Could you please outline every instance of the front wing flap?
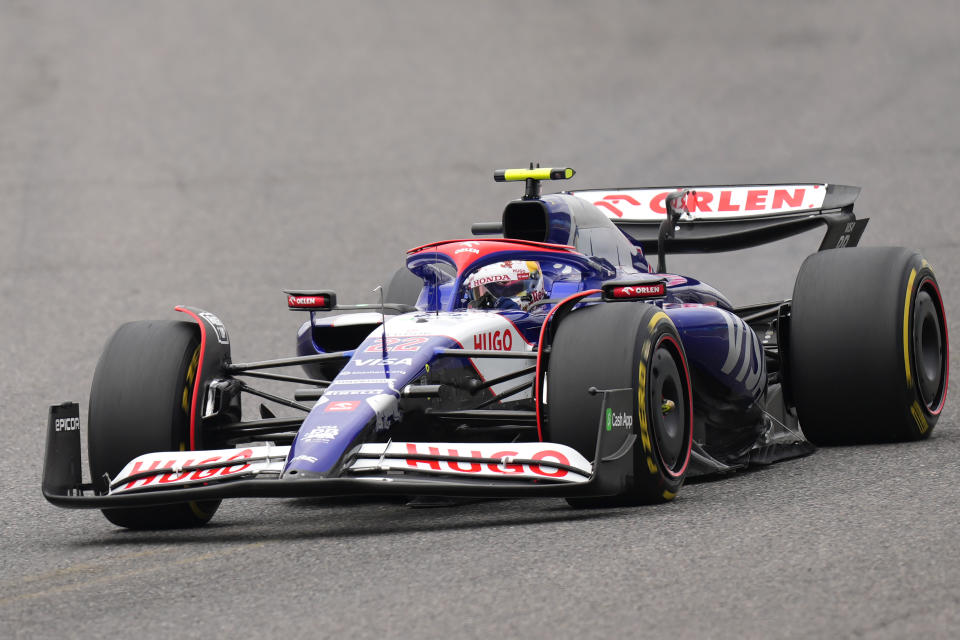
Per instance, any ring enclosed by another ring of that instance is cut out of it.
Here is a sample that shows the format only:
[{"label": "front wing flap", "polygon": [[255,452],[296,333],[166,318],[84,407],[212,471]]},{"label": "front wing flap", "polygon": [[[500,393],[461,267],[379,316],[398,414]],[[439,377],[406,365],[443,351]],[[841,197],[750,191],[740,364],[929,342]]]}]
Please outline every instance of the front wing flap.
[{"label": "front wing flap", "polygon": [[325,497],[351,495],[407,495],[517,497],[607,496],[622,493],[633,470],[635,434],[604,428],[606,410],[632,412],[629,390],[605,391],[597,426],[598,438],[593,463],[566,445],[546,442],[506,443],[452,443],[406,442],[366,443],[350,449],[336,478],[281,473],[290,447],[260,445],[213,451],[155,452],[131,460],[115,479],[108,480],[109,493],[97,494],[92,484],[82,484],[78,404],[68,403],[51,407],[42,487],[44,497],[54,505],[70,508],[122,508],[239,497]]}]

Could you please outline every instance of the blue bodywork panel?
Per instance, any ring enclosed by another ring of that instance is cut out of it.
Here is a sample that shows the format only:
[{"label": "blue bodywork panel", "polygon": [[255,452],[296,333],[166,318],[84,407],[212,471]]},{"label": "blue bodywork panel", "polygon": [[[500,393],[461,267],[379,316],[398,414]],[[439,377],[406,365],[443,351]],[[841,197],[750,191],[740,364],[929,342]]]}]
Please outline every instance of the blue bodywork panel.
[{"label": "blue bodywork panel", "polygon": [[[386,341],[380,314],[313,318],[300,328],[297,353],[307,355],[343,350],[339,343],[324,347],[325,336],[355,334],[349,362],[336,372],[332,382],[304,422],[294,442],[286,471],[317,475],[331,474],[353,446],[403,420],[399,399],[403,388],[421,378],[433,366],[456,366],[483,377],[475,362],[467,358],[437,362],[436,350],[485,346],[508,340],[536,353],[542,327],[554,303],[580,293],[598,289],[607,281],[644,276],[652,271],[641,250],[590,203],[567,194],[554,194],[520,204],[536,215],[545,215],[543,227],[522,233],[543,233],[544,237],[453,240],[422,246],[408,252],[407,268],[424,282],[415,313],[388,319]],[[729,301],[713,287],[688,276],[665,274],[666,296],[651,302],[664,310],[679,331],[694,381],[696,429],[700,441],[709,444],[714,432],[728,449],[730,442],[754,442],[762,426],[760,406],[768,383],[763,348],[756,334],[734,311]],[[544,278],[548,302],[533,311],[508,310],[467,311],[464,281],[479,268],[508,260],[537,261]],[[599,302],[595,296],[581,304],[642,304],[646,302]],[[484,317],[494,325],[462,329]],[[309,372],[322,378],[316,365]],[[447,318],[454,322],[437,329]],[[735,444],[730,454],[741,453]]]}]

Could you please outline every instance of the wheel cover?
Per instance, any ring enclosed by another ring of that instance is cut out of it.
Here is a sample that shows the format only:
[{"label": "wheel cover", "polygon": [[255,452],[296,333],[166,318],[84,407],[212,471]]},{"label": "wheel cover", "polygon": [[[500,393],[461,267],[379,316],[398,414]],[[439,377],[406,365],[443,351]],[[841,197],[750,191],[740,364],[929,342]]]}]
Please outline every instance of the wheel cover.
[{"label": "wheel cover", "polygon": [[938,292],[933,282],[928,279],[921,282],[914,307],[913,318],[913,363],[916,374],[920,396],[927,410],[933,414],[938,414],[942,408],[947,384],[947,338],[942,306]]},{"label": "wheel cover", "polygon": [[682,452],[683,447],[684,425],[682,389],[679,372],[671,354],[666,348],[661,347],[656,350],[651,359],[651,399],[650,408],[662,462],[669,468],[674,468]]},{"label": "wheel cover", "polygon": [[[675,477],[683,473],[689,461],[692,441],[692,425],[691,402],[689,378],[684,361],[675,340],[669,336],[663,336],[657,343],[650,360],[648,387],[648,402],[650,421],[654,434],[655,444],[660,461],[668,475]],[[678,362],[683,368],[682,373]]]}]

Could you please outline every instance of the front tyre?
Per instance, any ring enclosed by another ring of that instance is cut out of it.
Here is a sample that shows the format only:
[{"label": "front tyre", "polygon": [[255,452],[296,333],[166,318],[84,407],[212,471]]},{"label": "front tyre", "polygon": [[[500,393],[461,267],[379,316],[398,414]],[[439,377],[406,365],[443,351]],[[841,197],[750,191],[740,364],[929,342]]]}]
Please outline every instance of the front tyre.
[{"label": "front tyre", "polygon": [[817,444],[840,444],[920,440],[929,437],[945,404],[949,362],[947,327],[938,283],[928,263],[913,250],[896,247],[868,247],[830,250],[809,256],[801,267],[796,280],[791,313],[788,362],[791,391],[805,436]]},{"label": "front tyre", "polygon": [[[189,446],[189,420],[200,353],[200,332],[195,324],[181,321],[138,321],[122,325],[109,340],[97,365],[90,394],[88,441],[91,477],[100,490],[105,490],[104,473],[114,478],[131,459],[143,454],[158,451],[186,450]],[[103,513],[110,522],[130,529],[159,529],[197,526],[209,522],[221,501],[206,501],[140,508],[104,509]]]},{"label": "front tyre", "polygon": [[676,328],[664,312],[654,305],[631,303],[605,303],[577,309],[561,320],[551,347],[547,378],[547,414],[545,440],[571,446],[591,461],[595,456],[602,395],[590,396],[587,391],[591,387],[602,389],[631,388],[633,400],[632,429],[637,438],[633,448],[633,473],[621,495],[601,498],[572,498],[567,501],[575,507],[612,506],[657,503],[673,499],[683,482],[691,454],[693,429],[692,390],[685,354]]}]

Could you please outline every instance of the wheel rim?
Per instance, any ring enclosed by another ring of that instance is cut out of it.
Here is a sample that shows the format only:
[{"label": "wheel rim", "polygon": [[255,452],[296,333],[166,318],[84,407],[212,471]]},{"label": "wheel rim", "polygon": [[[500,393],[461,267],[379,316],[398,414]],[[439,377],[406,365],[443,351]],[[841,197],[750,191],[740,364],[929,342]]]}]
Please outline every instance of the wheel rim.
[{"label": "wheel rim", "polygon": [[650,370],[650,415],[655,435],[656,445],[662,464],[674,474],[686,464],[685,449],[690,436],[687,430],[687,409],[684,394],[684,382],[671,350],[661,342],[652,354]]},{"label": "wheel rim", "polygon": [[946,382],[946,337],[942,309],[939,305],[939,296],[931,281],[922,283],[916,299],[913,316],[913,362],[921,398],[928,411],[937,414],[942,406]]}]

